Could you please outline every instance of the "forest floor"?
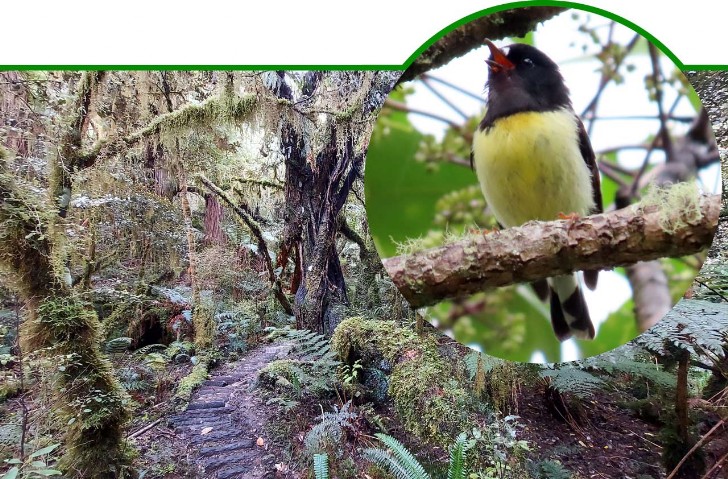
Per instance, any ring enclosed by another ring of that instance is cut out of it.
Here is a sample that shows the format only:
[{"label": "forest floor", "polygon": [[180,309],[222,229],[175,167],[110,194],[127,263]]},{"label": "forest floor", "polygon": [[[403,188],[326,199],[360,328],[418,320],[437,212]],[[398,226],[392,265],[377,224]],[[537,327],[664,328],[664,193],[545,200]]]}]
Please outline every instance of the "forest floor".
[{"label": "forest floor", "polygon": [[210,376],[192,396],[186,409],[182,412],[171,414],[161,421],[160,425],[137,437],[137,444],[143,456],[142,460],[155,464],[144,477],[151,478],[260,479],[298,477],[289,473],[287,464],[279,462],[283,454],[281,446],[267,437],[266,428],[270,419],[274,416],[275,408],[267,405],[255,387],[258,371],[272,361],[286,356],[290,347],[289,343],[269,343],[261,345],[236,361],[225,364],[211,372]]},{"label": "forest floor", "polygon": [[558,411],[546,405],[543,392],[523,387],[519,399],[518,422],[522,427],[518,438],[527,441],[531,449],[530,457],[535,460],[558,460],[570,471],[579,477],[601,479],[646,477],[657,478],[664,477],[658,436],[660,427],[638,419],[633,411],[618,406],[618,399],[602,393],[596,394],[587,401],[580,402],[580,413],[564,420]]}]

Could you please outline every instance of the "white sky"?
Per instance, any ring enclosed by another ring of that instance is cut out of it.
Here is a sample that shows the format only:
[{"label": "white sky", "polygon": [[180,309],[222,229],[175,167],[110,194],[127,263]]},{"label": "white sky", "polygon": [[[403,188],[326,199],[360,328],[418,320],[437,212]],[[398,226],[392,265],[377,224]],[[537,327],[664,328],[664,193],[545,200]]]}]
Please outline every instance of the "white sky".
[{"label": "white sky", "polygon": [[[569,11],[540,26],[535,33],[535,45],[559,64],[570,91],[575,110],[580,113],[594,96],[600,79],[599,62],[594,59],[585,60],[585,56],[599,50],[586,36],[576,31],[578,23],[573,20]],[[652,72],[649,54],[630,55],[628,62],[634,64],[635,69],[628,73],[622,70],[625,80],[622,85],[609,84],[599,101],[598,115],[607,117],[646,116],[657,116],[657,105],[648,100],[644,85],[644,77]],[[595,152],[609,147],[644,143],[648,137],[659,130],[658,120],[598,120],[592,130],[591,139]],[[432,72],[433,76],[446,80],[476,94],[483,94],[487,72],[484,61],[489,55],[488,48],[484,46]],[[629,285],[622,275],[611,272],[601,272],[597,289],[593,291],[584,288],[592,317],[597,329],[611,312],[619,308],[632,294]],[[408,98],[408,106],[445,116],[459,123],[463,119],[422,85],[417,85],[415,93]],[[470,114],[482,112],[483,103],[435,84],[454,103],[464,112]],[[418,115],[409,115],[411,120],[419,130],[441,137],[445,127],[442,122]],[[643,149],[621,152],[618,159],[622,165],[632,168],[641,166],[646,153]],[[719,168],[717,164],[701,175],[707,189],[717,193],[719,186]],[[613,33],[613,40],[625,45],[635,33],[631,30],[618,24]],[[679,116],[690,116],[696,114],[688,100],[683,98],[673,113]],[[570,340],[562,344],[562,360],[577,359],[574,343]],[[607,25],[610,20],[592,15],[589,26]],[[666,91],[664,104],[667,110],[676,97],[675,91]],[[672,62],[665,57],[661,65],[666,76],[674,70]],[[663,153],[656,149],[651,156],[652,162],[664,161]],[[497,46],[509,45],[511,41],[496,41]],[[601,28],[597,31],[606,38],[607,28]],[[586,41],[589,45],[586,55],[581,48]],[[544,360],[541,356],[535,356],[530,360],[537,362]],[[686,125],[672,131],[685,131]],[[580,21],[588,14],[580,12]]]},{"label": "white sky", "polygon": [[[452,0],[428,3],[426,8],[414,8],[412,3],[383,0],[344,3],[333,0],[279,0],[275,2],[232,2],[225,0],[190,1],[178,0],[171,9],[169,2],[141,0],[102,4],[93,0],[25,0],[3,2],[3,35],[9,45],[0,50],[0,64],[24,64],[236,65],[327,65],[402,64],[418,47],[443,28],[474,12],[507,2],[500,0]],[[713,0],[691,0],[689,4],[659,0],[580,0],[584,3],[608,10],[637,24],[661,40],[686,64],[728,64],[728,50],[724,45],[725,16],[723,3]]]}]

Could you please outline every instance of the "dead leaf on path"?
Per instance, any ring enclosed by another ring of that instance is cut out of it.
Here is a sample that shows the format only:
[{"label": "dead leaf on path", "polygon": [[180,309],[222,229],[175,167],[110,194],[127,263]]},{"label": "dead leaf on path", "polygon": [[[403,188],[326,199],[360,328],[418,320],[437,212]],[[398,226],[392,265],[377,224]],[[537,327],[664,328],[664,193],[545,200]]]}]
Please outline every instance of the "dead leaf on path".
[{"label": "dead leaf on path", "polygon": [[263,446],[265,445],[265,440],[261,437],[259,437],[256,442],[257,445],[262,447]]},{"label": "dead leaf on path", "polygon": [[211,432],[214,429],[211,427],[206,427],[201,430],[201,435],[205,435]]}]

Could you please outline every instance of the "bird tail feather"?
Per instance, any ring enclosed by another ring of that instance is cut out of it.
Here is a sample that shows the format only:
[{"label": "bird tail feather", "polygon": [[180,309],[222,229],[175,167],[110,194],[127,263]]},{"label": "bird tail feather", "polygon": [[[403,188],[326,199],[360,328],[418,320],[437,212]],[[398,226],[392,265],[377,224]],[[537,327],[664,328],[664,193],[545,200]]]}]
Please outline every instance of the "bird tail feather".
[{"label": "bird tail feather", "polygon": [[550,278],[548,282],[550,289],[551,320],[554,331],[559,340],[563,341],[573,336],[579,339],[594,339],[595,331],[582,290],[579,285],[576,274]]}]

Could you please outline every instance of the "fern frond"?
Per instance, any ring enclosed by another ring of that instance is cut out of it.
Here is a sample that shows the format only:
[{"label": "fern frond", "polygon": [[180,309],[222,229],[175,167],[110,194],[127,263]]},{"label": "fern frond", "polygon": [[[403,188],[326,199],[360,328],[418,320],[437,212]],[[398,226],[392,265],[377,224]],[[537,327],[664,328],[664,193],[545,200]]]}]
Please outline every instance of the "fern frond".
[{"label": "fern frond", "polygon": [[563,366],[556,369],[542,369],[538,374],[543,378],[551,378],[551,386],[561,393],[570,393],[583,399],[591,396],[593,392],[604,385],[605,383],[602,379],[584,370],[577,367],[569,366]]},{"label": "fern frond", "polygon": [[724,304],[692,299],[693,300],[681,300],[661,321],[644,333],[636,338],[635,342],[649,351],[662,355],[670,355],[670,348],[676,348],[688,350],[692,354],[699,354],[706,351],[723,358],[725,353],[723,349],[724,342],[728,339],[728,307]]},{"label": "fern frond", "polygon": [[559,461],[551,460],[547,460],[540,464],[539,476],[543,479],[572,479],[572,475]]},{"label": "fern frond", "polygon": [[639,376],[651,381],[656,384],[668,388],[674,388],[676,385],[676,378],[674,374],[665,371],[657,364],[651,362],[625,359],[614,362],[596,358],[590,363],[594,367],[611,374],[617,372]]},{"label": "fern frond", "polygon": [[486,373],[490,372],[495,367],[505,362],[499,358],[475,351],[470,351],[464,358],[464,362],[470,379],[473,380],[477,372],[478,366],[478,361],[480,360],[482,369]]},{"label": "fern frond", "polygon": [[328,454],[314,454],[313,458],[314,462],[314,471],[316,479],[328,479],[329,477]]},{"label": "fern frond", "polygon": [[383,443],[387,446],[392,453],[394,458],[408,474],[407,479],[429,479],[430,477],[414,456],[403,444],[393,437],[382,433],[376,433],[375,436]]},{"label": "fern frond", "polygon": [[368,448],[363,451],[363,457],[383,469],[387,471],[396,479],[418,479],[417,476],[412,476],[406,469],[393,455],[391,451],[375,448]]},{"label": "fern frond", "polygon": [[142,355],[146,355],[151,353],[164,351],[168,347],[163,344],[150,344],[152,345],[147,345],[135,350],[135,354]]},{"label": "fern frond", "polygon": [[467,446],[466,434],[461,432],[456,439],[450,450],[450,461],[448,469],[447,479],[467,479],[467,472],[465,466]]},{"label": "fern frond", "polygon": [[113,339],[106,342],[104,346],[104,352],[108,354],[115,354],[122,353],[128,351],[130,347],[132,342],[132,338],[128,337],[118,337]]}]

